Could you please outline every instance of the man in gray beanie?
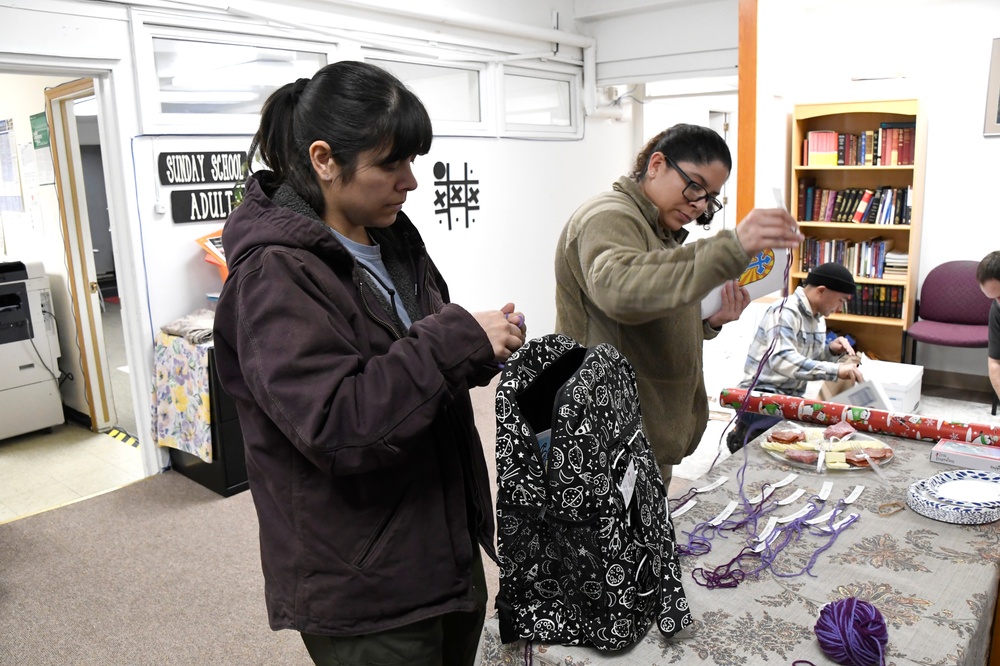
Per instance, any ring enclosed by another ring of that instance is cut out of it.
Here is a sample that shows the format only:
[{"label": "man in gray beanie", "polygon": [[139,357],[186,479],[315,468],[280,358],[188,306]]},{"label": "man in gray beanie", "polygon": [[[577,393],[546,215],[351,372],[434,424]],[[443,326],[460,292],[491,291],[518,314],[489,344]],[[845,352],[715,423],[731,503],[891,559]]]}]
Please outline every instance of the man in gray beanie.
[{"label": "man in gray beanie", "polygon": [[[831,262],[815,267],[782,306],[780,301],[771,306],[763,317],[750,346],[744,369],[745,377],[738,387],[749,388],[759,369],[760,373],[754,391],[803,396],[809,381],[843,379],[863,382],[854,350],[846,338],[840,336],[828,343],[824,318],[842,309],[855,293],[856,284],[850,271],[841,264]],[[743,447],[753,432],[773,425],[774,420],[748,413],[727,436],[727,445],[733,453]],[[760,363],[772,341],[776,344],[761,369]],[[847,362],[839,362],[844,355],[848,355]]]}]

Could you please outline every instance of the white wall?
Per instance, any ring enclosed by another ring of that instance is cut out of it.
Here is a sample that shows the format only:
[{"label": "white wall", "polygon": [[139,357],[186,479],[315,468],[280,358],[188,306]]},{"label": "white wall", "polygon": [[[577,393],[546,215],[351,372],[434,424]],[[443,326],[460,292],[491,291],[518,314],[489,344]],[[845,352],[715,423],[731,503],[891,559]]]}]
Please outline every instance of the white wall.
[{"label": "white wall", "polygon": [[585,33],[597,40],[596,56],[598,81],[603,85],[654,81],[669,78],[686,78],[735,74],[738,58],[738,0],[702,0],[695,2],[633,2],[634,9],[623,11],[622,6],[630,3],[610,0],[595,2],[576,3],[580,10],[577,22]]},{"label": "white wall", "polygon": [[[1000,202],[996,165],[1000,164],[1000,137],[986,138],[982,135],[992,40],[1000,36],[1000,2],[989,0],[846,0],[839,1],[761,0],[759,6],[758,66],[757,203],[767,205],[772,182],[788,182],[788,115],[795,103],[902,98],[919,98],[928,117],[928,141],[919,281],[935,266],[953,259],[979,260],[988,252],[1000,248],[1000,226],[995,213]],[[955,350],[923,345],[919,352],[919,363],[930,369],[986,375],[985,350]],[[851,77],[894,76],[898,74],[906,78],[852,83]]]},{"label": "white wall", "polygon": [[[510,300],[525,313],[531,338],[554,331],[555,286],[553,265],[556,240],[570,214],[588,198],[610,188],[615,179],[627,172],[633,158],[630,124],[612,120],[588,120],[583,141],[525,141],[486,139],[436,138],[430,154],[417,160],[418,189],[410,195],[405,210],[420,230],[430,251],[449,284],[453,301],[473,310],[497,309]],[[451,231],[433,215],[433,163],[440,161],[452,164],[452,175],[467,162],[481,182],[481,210],[471,228],[453,227]]]}]

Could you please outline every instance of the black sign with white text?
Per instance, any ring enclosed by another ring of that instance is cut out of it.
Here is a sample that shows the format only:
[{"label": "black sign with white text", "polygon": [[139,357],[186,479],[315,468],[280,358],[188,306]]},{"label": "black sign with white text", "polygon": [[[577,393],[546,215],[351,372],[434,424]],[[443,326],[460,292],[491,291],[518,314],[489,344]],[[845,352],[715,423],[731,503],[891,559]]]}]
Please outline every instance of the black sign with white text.
[{"label": "black sign with white text", "polygon": [[178,190],[170,192],[172,216],[175,223],[199,222],[217,220],[226,220],[234,206],[233,188],[218,189]]},{"label": "black sign with white text", "polygon": [[159,153],[158,158],[158,172],[161,185],[180,185],[210,183],[235,183],[243,180],[243,165],[247,158],[246,152],[189,152],[185,153]]}]

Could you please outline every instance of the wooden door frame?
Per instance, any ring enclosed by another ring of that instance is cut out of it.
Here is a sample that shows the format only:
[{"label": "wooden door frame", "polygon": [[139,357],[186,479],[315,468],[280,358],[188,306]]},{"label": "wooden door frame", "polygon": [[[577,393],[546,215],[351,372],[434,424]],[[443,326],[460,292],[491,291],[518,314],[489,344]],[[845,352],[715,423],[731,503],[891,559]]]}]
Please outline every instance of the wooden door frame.
[{"label": "wooden door frame", "polygon": [[92,295],[97,287],[96,276],[90,275],[86,253],[89,248],[88,222],[85,207],[85,194],[78,185],[81,178],[78,149],[74,144],[76,132],[72,123],[75,117],[70,107],[76,100],[96,95],[93,78],[82,78],[44,90],[61,227],[67,270],[67,284],[70,294],[84,384],[84,388],[92,430],[101,431],[111,427],[115,418],[111,394],[110,378],[105,371],[106,365],[103,335],[98,322],[100,315],[95,312]]},{"label": "wooden door frame", "polygon": [[739,128],[737,140],[737,195],[736,218],[741,221],[753,209],[755,201],[755,187],[757,114],[757,30],[758,0],[739,0],[738,17],[738,108]]}]

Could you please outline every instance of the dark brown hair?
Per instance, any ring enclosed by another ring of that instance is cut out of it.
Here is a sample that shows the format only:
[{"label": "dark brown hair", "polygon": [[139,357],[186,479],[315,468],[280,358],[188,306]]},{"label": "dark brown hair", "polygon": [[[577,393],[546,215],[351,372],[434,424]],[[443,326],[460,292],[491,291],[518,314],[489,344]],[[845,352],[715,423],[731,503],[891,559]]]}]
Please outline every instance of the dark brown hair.
[{"label": "dark brown hair", "polygon": [[253,138],[249,152],[250,161],[259,152],[261,162],[271,169],[279,183],[288,183],[321,217],[325,211],[325,201],[309,157],[309,146],[316,141],[325,141],[330,147],[334,161],[340,167],[344,181],[349,182],[355,175],[360,154],[369,151],[386,151],[379,164],[387,164],[429,152],[433,136],[430,118],[420,99],[387,70],[363,62],[341,61],[323,67],[310,79],[299,79],[280,88],[269,97],[262,108],[260,126]]}]

